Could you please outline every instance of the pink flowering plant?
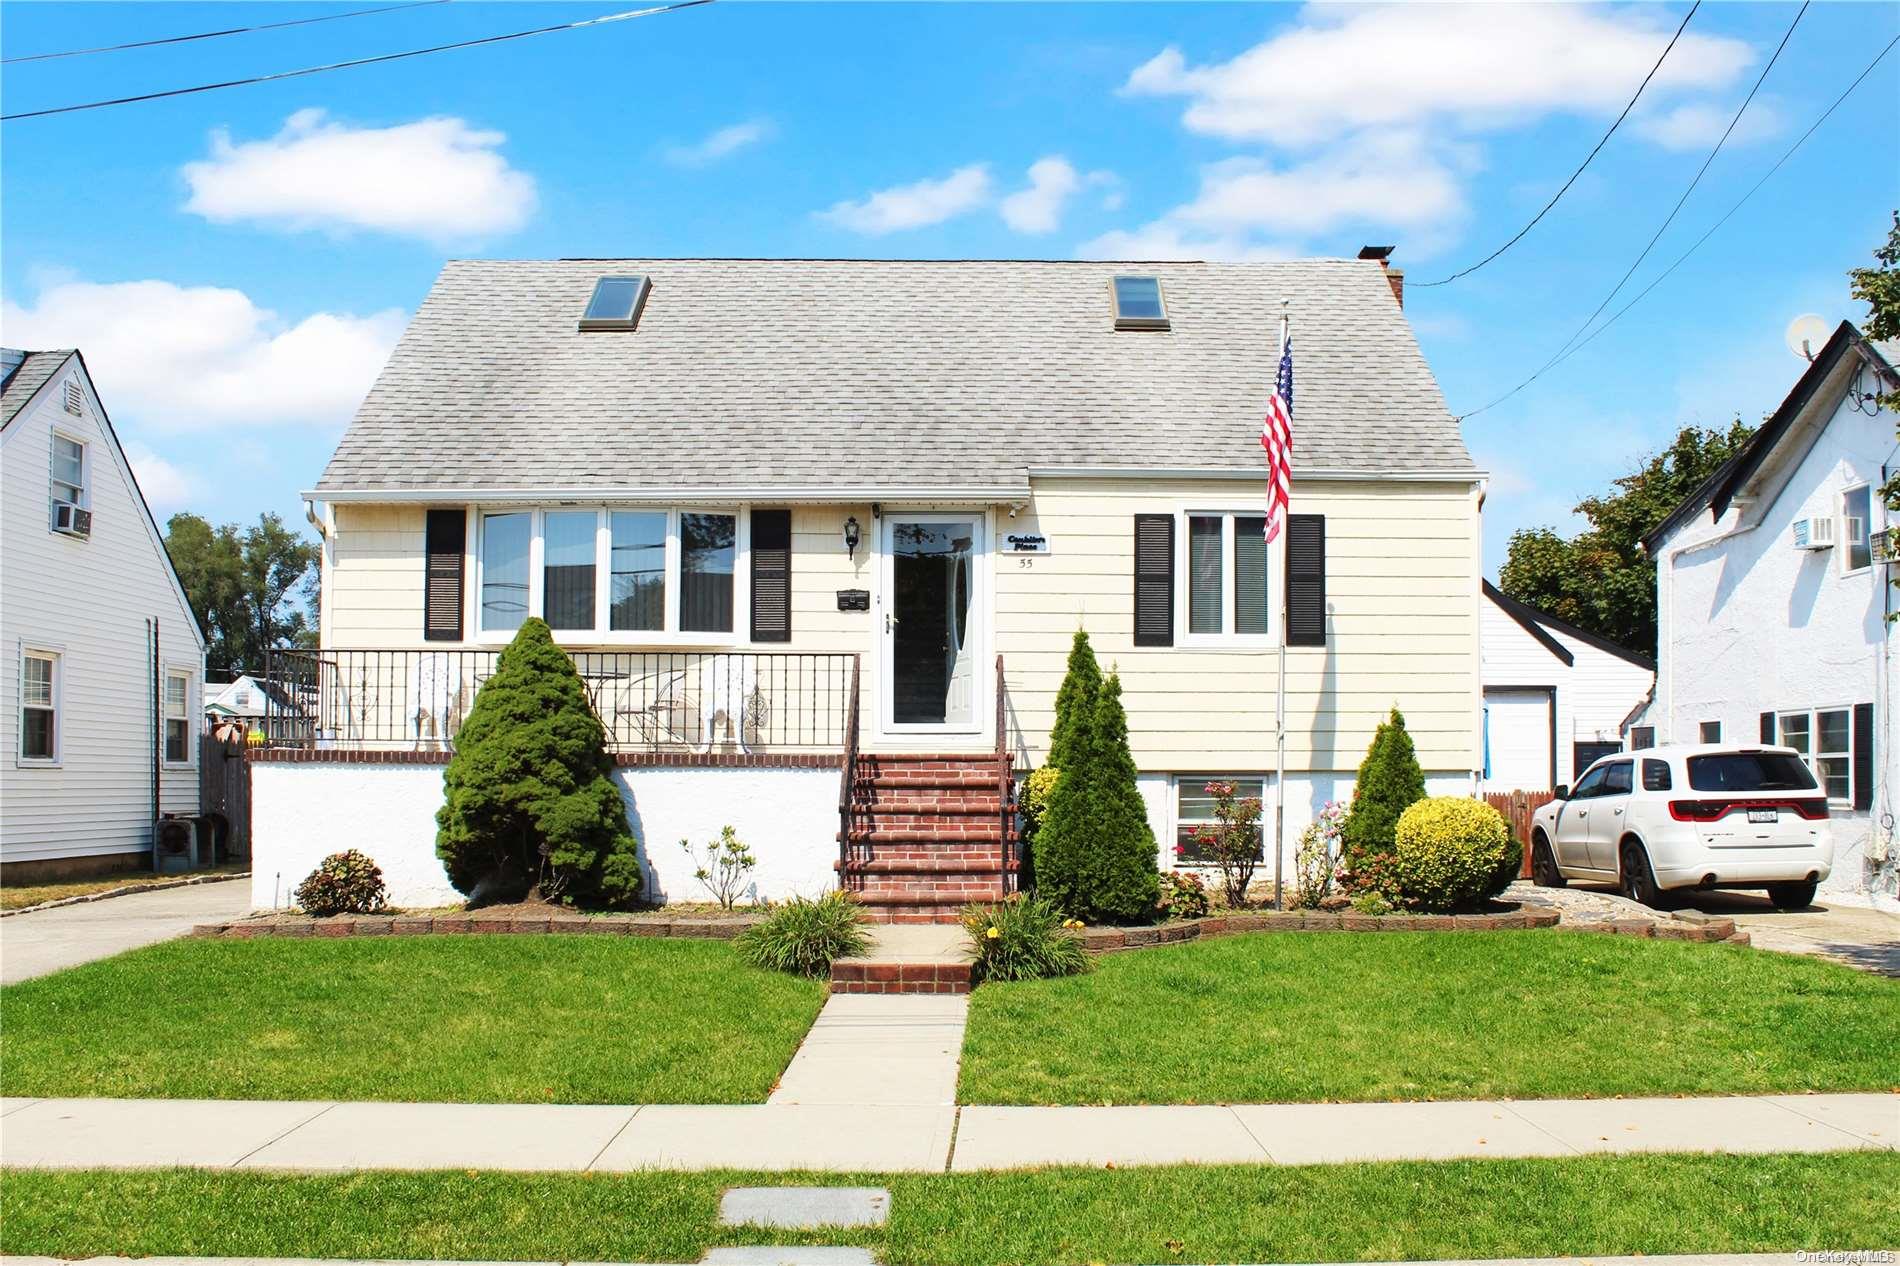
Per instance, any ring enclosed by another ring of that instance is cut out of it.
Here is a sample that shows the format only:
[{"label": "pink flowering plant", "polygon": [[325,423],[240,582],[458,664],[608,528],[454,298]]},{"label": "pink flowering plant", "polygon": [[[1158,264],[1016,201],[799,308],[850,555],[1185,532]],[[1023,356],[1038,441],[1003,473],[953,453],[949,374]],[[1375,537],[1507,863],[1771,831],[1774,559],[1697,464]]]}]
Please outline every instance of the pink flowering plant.
[{"label": "pink flowering plant", "polygon": [[[1229,908],[1244,908],[1248,890],[1261,859],[1260,825],[1262,806],[1259,797],[1240,797],[1233,782],[1213,781],[1205,785],[1205,792],[1214,799],[1214,822],[1190,827],[1190,839],[1220,871],[1224,895]],[[1177,854],[1186,851],[1177,845]]]},{"label": "pink flowering plant", "polygon": [[1325,898],[1332,895],[1339,866],[1343,825],[1348,813],[1348,805],[1329,800],[1300,835],[1295,856],[1295,884],[1291,905],[1297,909],[1317,909]]}]

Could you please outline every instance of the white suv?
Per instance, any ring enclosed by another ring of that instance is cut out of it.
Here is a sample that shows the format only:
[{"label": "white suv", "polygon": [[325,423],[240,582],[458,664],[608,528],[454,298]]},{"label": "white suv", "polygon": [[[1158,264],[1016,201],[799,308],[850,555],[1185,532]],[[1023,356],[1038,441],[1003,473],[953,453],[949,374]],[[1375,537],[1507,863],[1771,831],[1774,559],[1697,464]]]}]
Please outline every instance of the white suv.
[{"label": "white suv", "polygon": [[1544,886],[1562,886],[1570,880],[1616,883],[1628,898],[1661,907],[1683,889],[1765,888],[1777,908],[1794,909],[1810,905],[1818,883],[1830,874],[1833,852],[1827,800],[1799,753],[1790,748],[1680,745],[1605,756],[1590,766],[1573,788],[1557,787],[1557,799],[1535,811],[1530,842],[1534,880]]}]

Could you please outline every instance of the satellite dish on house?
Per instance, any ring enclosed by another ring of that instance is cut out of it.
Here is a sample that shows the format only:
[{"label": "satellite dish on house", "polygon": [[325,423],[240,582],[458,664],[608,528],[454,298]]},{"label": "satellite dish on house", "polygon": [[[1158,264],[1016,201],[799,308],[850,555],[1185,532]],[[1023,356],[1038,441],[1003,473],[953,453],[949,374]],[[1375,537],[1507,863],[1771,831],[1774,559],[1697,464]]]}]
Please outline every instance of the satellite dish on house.
[{"label": "satellite dish on house", "polygon": [[1788,326],[1785,333],[1785,341],[1790,351],[1810,362],[1829,336],[1830,328],[1823,317],[1811,313],[1798,316]]}]

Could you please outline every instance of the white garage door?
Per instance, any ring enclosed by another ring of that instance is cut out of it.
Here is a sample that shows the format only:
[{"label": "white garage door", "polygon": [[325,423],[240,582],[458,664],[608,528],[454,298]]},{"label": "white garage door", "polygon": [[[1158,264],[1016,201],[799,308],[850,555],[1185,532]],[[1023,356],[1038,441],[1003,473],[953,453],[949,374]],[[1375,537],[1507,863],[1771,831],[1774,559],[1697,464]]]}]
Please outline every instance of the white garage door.
[{"label": "white garage door", "polygon": [[1547,692],[1524,690],[1485,690],[1489,762],[1488,790],[1496,791],[1549,789],[1551,782],[1551,697]]}]

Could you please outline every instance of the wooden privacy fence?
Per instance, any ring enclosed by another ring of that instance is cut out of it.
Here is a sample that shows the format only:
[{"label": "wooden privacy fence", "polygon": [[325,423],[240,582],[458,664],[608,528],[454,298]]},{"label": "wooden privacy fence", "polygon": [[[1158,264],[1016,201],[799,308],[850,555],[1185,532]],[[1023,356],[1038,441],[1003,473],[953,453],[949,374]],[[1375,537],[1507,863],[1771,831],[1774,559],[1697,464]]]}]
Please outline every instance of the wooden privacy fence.
[{"label": "wooden privacy fence", "polygon": [[1555,799],[1554,792],[1549,790],[1533,791],[1516,790],[1507,792],[1487,792],[1483,799],[1506,818],[1514,835],[1523,844],[1523,856],[1519,876],[1527,878],[1531,876],[1531,854],[1530,845],[1532,816],[1539,808]]},{"label": "wooden privacy fence", "polygon": [[242,726],[228,729],[206,728],[200,736],[200,815],[215,824],[205,842],[212,846],[206,856],[219,862],[250,857],[250,775]]}]

